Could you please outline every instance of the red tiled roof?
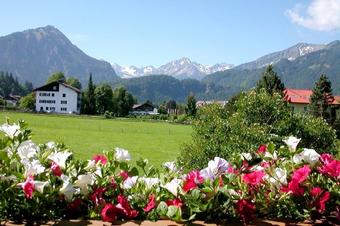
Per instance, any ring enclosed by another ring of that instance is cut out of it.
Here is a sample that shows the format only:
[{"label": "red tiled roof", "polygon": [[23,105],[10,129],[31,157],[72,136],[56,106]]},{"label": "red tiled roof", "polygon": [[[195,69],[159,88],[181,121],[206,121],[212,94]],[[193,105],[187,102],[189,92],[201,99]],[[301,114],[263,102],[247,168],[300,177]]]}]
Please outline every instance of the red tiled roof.
[{"label": "red tiled roof", "polygon": [[[293,89],[287,88],[284,91],[284,97],[286,101],[290,103],[305,104],[309,104],[310,102],[310,97],[312,94],[312,90]],[[340,105],[340,96],[334,96],[334,101],[333,99],[331,105]]]}]

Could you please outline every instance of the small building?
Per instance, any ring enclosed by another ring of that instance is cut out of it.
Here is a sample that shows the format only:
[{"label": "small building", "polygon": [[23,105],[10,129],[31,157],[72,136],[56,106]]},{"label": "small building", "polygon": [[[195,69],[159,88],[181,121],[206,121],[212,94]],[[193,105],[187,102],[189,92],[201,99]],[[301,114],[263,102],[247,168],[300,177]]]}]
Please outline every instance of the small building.
[{"label": "small building", "polygon": [[[311,103],[310,98],[312,94],[312,90],[302,89],[296,89],[286,88],[284,91],[284,99],[288,102],[291,107],[293,112],[296,113],[308,113],[310,109],[309,107],[310,101]],[[334,96],[334,99],[330,100],[330,105],[339,106],[340,108],[340,96]],[[338,118],[340,115],[338,114],[337,115]]]},{"label": "small building", "polygon": [[81,92],[80,90],[69,85],[62,81],[55,81],[35,89],[36,101],[36,112],[61,113],[63,114],[68,113],[73,113],[78,114],[80,113],[81,99]]},{"label": "small building", "polygon": [[18,106],[19,102],[21,98],[21,96],[17,95],[13,95],[12,94],[8,95],[5,99],[6,103],[6,105],[14,106]]},{"label": "small building", "polygon": [[135,104],[132,108],[132,112],[131,110],[130,114],[135,115],[154,115],[159,114],[158,111],[158,109],[151,103],[147,101],[148,102],[146,102],[142,104]]},{"label": "small building", "polygon": [[199,108],[205,106],[205,105],[214,104],[221,105],[219,106],[223,107],[229,102],[227,101],[206,101],[200,100],[196,102],[196,107]]}]

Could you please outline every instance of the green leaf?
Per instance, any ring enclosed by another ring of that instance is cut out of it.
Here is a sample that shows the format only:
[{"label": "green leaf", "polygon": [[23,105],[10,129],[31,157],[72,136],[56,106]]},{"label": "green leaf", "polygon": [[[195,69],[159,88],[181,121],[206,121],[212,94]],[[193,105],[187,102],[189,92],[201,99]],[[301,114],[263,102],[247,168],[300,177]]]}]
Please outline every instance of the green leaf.
[{"label": "green leaf", "polygon": [[162,216],[165,216],[167,214],[168,208],[167,204],[166,203],[162,201],[163,202],[160,202],[157,208],[157,213]]},{"label": "green leaf", "polygon": [[0,153],[0,160],[6,161],[10,160],[9,159],[6,152],[1,150]]}]

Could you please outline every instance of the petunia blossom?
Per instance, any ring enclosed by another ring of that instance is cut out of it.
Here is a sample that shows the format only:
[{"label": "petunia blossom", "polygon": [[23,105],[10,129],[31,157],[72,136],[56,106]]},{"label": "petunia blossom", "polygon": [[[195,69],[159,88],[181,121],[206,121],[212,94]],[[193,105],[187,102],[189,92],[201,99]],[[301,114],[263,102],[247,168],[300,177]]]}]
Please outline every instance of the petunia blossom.
[{"label": "petunia blossom", "polygon": [[178,194],[178,190],[180,189],[180,185],[182,181],[182,180],[176,178],[172,179],[169,183],[165,183],[167,184],[160,186],[166,189],[170,192],[175,196],[179,195]]},{"label": "petunia blossom", "polygon": [[137,183],[138,177],[139,176],[134,176],[132,177],[128,177],[123,183],[123,188],[126,189],[130,189]]},{"label": "petunia blossom", "polygon": [[23,164],[25,171],[24,176],[26,177],[31,176],[38,175],[44,172],[45,171],[45,167],[40,164],[39,160],[35,160],[31,161],[27,159],[24,159],[20,162]]},{"label": "petunia blossom", "polygon": [[204,182],[204,178],[201,176],[199,171],[198,170],[194,170],[189,173],[188,174],[185,178],[183,185],[183,191],[187,192],[195,188],[197,188],[198,185]]},{"label": "petunia blossom", "polygon": [[33,176],[28,176],[30,177],[27,177],[26,181],[21,185],[26,198],[28,199],[32,199],[34,190],[34,181]]},{"label": "petunia blossom", "polygon": [[29,159],[35,157],[36,154],[40,151],[39,147],[30,140],[28,140],[23,142],[22,142],[17,149],[17,152],[19,156],[22,160],[25,159]]},{"label": "petunia blossom", "polygon": [[299,139],[293,136],[292,136],[288,137],[289,138],[283,140],[283,142],[285,142],[291,152],[295,152],[298,145],[301,139]]},{"label": "petunia blossom", "polygon": [[101,211],[101,216],[103,221],[109,222],[113,222],[116,221],[118,216],[121,211],[117,207],[110,203],[109,203],[104,206],[104,207]]},{"label": "petunia blossom", "polygon": [[4,132],[6,136],[12,139],[17,136],[21,133],[20,128],[20,126],[16,124],[6,124],[8,123],[1,125],[0,127],[0,131]]},{"label": "petunia blossom", "polygon": [[106,165],[107,161],[107,159],[105,155],[103,155],[97,154],[93,156],[92,160],[96,161],[94,162],[97,163],[101,163],[102,165]]},{"label": "petunia blossom", "polygon": [[297,164],[304,162],[308,163],[313,166],[314,165],[319,161],[320,156],[314,149],[310,149],[304,148],[302,152],[293,156],[293,162]]},{"label": "petunia blossom", "polygon": [[147,213],[149,212],[156,207],[155,196],[155,194],[153,194],[149,195],[149,196],[147,205],[142,209]]},{"label": "petunia blossom", "polygon": [[49,155],[48,158],[50,160],[51,160],[57,164],[62,168],[65,168],[66,161],[72,154],[72,153],[65,151],[61,152],[55,152]]},{"label": "petunia blossom", "polygon": [[131,159],[131,157],[128,151],[124,149],[120,148],[115,148],[115,158],[119,161],[130,161]]},{"label": "petunia blossom", "polygon": [[262,182],[265,175],[266,174],[262,171],[256,171],[246,174],[243,175],[242,180],[247,184],[253,186],[259,185]]}]

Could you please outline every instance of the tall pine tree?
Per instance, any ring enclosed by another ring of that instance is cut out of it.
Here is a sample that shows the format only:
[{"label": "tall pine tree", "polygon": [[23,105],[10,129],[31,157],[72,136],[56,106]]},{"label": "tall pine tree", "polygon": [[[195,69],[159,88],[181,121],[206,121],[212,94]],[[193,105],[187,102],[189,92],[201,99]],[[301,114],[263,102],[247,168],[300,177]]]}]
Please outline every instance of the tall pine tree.
[{"label": "tall pine tree", "polygon": [[285,88],[283,83],[282,83],[280,78],[274,70],[272,65],[269,65],[266,69],[264,73],[263,71],[262,78],[258,81],[256,89],[258,90],[263,88],[264,89],[271,95],[274,93],[283,93],[284,89]]},{"label": "tall pine tree", "polygon": [[95,92],[95,86],[93,83],[92,78],[92,74],[90,74],[90,76],[87,89],[84,91],[83,96],[83,105],[82,112],[85,114],[93,115],[96,113],[96,109]]},{"label": "tall pine tree", "polygon": [[320,80],[315,83],[314,89],[313,87],[313,92],[310,98],[310,110],[313,115],[318,117],[322,117],[328,121],[330,123],[333,119],[332,108],[331,104],[334,100],[334,96],[332,94],[331,82],[326,75],[322,74],[319,79]]}]

